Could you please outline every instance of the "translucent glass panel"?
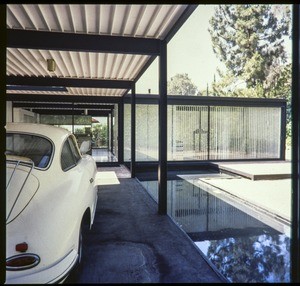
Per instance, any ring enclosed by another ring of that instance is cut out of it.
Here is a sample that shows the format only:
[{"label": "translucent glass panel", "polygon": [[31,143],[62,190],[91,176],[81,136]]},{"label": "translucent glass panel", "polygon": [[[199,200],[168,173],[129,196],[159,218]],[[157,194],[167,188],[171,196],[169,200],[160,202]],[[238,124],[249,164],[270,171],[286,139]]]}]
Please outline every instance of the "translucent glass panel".
[{"label": "translucent glass panel", "polygon": [[207,160],[208,158],[208,106],[199,106],[173,105],[168,107],[168,160]]},{"label": "translucent glass panel", "polygon": [[269,158],[280,158],[281,120],[281,108],[251,107],[237,107],[217,106],[215,107],[210,107],[210,137],[209,159],[220,159]]},{"label": "translucent glass panel", "polygon": [[138,104],[136,110],[136,161],[157,161],[158,159],[158,105],[146,105]]},{"label": "translucent glass panel", "polygon": [[175,105],[168,107],[168,160],[206,160],[229,159],[260,158],[280,158],[281,121],[281,108],[257,107],[199,106]]},{"label": "translucent glass panel", "polygon": [[[221,106],[168,105],[168,144],[167,149],[169,161],[209,160],[230,159],[265,159],[280,158],[281,122],[281,108],[269,107],[243,107]],[[158,105],[150,105],[136,104],[136,161],[158,161]],[[124,126],[124,161],[130,161],[130,119],[130,104],[126,104],[124,110],[125,117]]]},{"label": "translucent glass panel", "polygon": [[124,161],[131,161],[131,105],[129,104],[124,104]]},{"label": "translucent glass panel", "polygon": [[[71,115],[51,115],[41,114],[40,117],[40,123],[46,124],[59,125],[72,125],[73,121],[73,116]],[[87,115],[74,115],[74,124],[81,125],[90,125],[92,121],[91,116]]]},{"label": "translucent glass panel", "polygon": [[[153,105],[137,104],[136,107],[136,161],[158,161],[158,105]],[[131,104],[125,104],[124,107],[124,161],[130,161],[131,153],[130,155],[131,145]]]}]

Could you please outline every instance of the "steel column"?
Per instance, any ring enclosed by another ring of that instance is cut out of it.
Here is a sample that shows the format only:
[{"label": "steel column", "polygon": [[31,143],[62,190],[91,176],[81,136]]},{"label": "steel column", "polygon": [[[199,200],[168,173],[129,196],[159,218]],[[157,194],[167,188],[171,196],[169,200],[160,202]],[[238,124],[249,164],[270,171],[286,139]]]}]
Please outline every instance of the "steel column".
[{"label": "steel column", "polygon": [[74,135],[74,102],[72,102],[72,132]]},{"label": "steel column", "polygon": [[123,101],[119,103],[118,104],[118,137],[115,139],[117,139],[118,149],[118,162],[121,164],[125,163],[124,162],[124,101]]},{"label": "steel column", "polygon": [[135,88],[135,84],[132,85],[131,94],[131,169],[131,178],[133,178],[135,177],[136,159],[136,99]]},{"label": "steel column", "polygon": [[281,130],[280,147],[280,158],[281,160],[285,160],[286,144],[286,106],[282,107],[281,108]]},{"label": "steel column", "polygon": [[114,111],[112,108],[110,115],[111,113],[111,125],[110,123],[111,129],[111,141],[110,139],[111,143],[111,150],[110,150],[112,154],[113,152],[113,138],[114,140],[113,131],[113,121]]},{"label": "steel column", "polygon": [[109,151],[110,137],[109,135],[110,131],[110,127],[109,122],[110,124],[109,115],[108,113],[107,118],[107,151]]},{"label": "steel column", "polygon": [[300,218],[299,212],[300,204],[300,152],[299,148],[300,138],[299,108],[300,100],[300,87],[299,83],[300,73],[300,36],[299,32],[300,26],[300,15],[299,4],[293,4],[293,20],[292,25],[293,29],[292,40],[292,98],[291,102],[292,108],[292,158],[292,220],[291,247],[291,283],[300,283]]},{"label": "steel column", "polygon": [[159,153],[158,176],[158,213],[162,215],[167,214],[167,45],[165,41],[162,41],[160,46],[159,69]]}]

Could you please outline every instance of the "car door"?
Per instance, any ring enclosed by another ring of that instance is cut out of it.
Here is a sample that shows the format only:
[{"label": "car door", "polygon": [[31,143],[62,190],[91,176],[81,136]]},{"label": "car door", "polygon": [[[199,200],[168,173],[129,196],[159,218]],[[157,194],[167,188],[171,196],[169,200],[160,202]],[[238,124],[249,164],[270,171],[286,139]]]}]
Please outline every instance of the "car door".
[{"label": "car door", "polygon": [[83,213],[87,207],[91,207],[92,215],[94,212],[94,206],[97,194],[94,187],[95,185],[96,165],[94,160],[91,156],[87,155],[81,155],[75,138],[73,135],[70,135],[68,139],[65,143],[66,147],[65,153],[64,155],[68,161],[66,165],[63,165],[64,160],[62,160],[62,165],[65,169],[66,173],[70,171],[76,179],[80,178],[79,182],[76,187],[77,188],[76,192],[81,205],[82,211]]}]

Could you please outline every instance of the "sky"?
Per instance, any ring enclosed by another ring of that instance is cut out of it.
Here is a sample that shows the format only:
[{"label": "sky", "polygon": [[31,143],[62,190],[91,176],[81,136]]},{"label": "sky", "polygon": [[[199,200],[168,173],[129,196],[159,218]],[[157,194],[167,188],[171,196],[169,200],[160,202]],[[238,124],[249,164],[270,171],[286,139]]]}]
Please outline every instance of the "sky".
[{"label": "sky", "polygon": [[[217,81],[218,79],[217,67],[225,71],[225,65],[219,61],[212,48],[212,43],[210,35],[208,31],[209,23],[209,19],[213,16],[215,5],[199,5],[198,7],[184,24],[168,44],[167,49],[167,80],[169,80],[178,73],[187,73],[193,84],[195,84],[199,90],[206,90],[208,84],[210,85],[214,79],[214,74]],[[148,93],[148,89],[151,89],[151,93],[158,94],[158,59],[156,59],[136,84],[136,93]],[[287,41],[288,49],[289,51],[291,48],[291,41]]]},{"label": "sky", "polygon": [[[207,83],[212,83],[215,74],[217,75],[216,70],[217,66],[223,66],[217,58],[212,49],[212,44],[209,32],[208,31],[209,20],[212,16],[214,11],[214,5],[199,5],[198,7],[173,38],[168,44],[167,51],[167,73],[168,80],[178,73],[187,73],[192,82],[200,89],[206,89]],[[136,87],[137,93],[148,93],[148,89],[150,88],[152,93],[158,94],[158,61],[157,58],[137,83]]]}]

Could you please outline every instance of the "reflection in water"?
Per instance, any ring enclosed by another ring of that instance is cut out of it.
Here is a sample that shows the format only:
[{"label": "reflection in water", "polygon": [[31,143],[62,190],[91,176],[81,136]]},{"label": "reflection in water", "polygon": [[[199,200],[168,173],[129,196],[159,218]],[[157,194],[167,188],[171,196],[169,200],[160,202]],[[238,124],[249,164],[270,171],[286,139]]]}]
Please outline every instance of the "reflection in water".
[{"label": "reflection in water", "polygon": [[[286,282],[290,281],[290,238],[269,226],[209,193],[194,185],[184,180],[173,180],[168,182],[168,213],[178,224],[193,240],[198,247],[225,277],[231,282],[250,283],[263,283]],[[158,193],[158,188],[157,181],[145,181],[141,182],[153,198],[157,201]]]}]

